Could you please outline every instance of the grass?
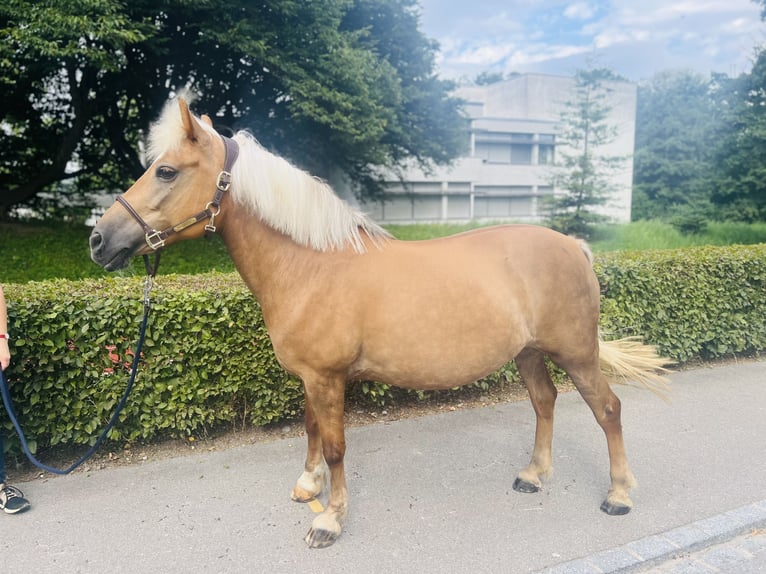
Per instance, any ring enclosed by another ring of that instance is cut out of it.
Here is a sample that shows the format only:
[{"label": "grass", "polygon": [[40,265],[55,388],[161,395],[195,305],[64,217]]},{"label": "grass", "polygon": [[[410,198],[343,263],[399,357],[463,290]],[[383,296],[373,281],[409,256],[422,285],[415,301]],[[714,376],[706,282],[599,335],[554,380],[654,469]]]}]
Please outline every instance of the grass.
[{"label": "grass", "polygon": [[[59,278],[76,280],[106,276],[106,272],[90,260],[88,245],[89,227],[60,224],[36,224],[4,223],[0,226],[0,243],[3,247],[3,258],[0,267],[0,283],[21,283]],[[766,223],[746,224],[727,222],[711,222],[702,234],[683,235],[669,224],[656,221],[642,221],[621,225],[609,225],[599,228],[590,244],[594,251],[641,250],[678,248],[706,245],[752,244],[766,242]],[[234,267],[219,236],[174,244],[163,251],[160,274],[188,274],[216,271],[226,272],[233,271]],[[386,226],[396,238],[404,240],[418,240],[444,236],[482,226],[473,224],[423,224]],[[125,276],[144,276],[142,260],[138,257],[128,269],[117,273]]]},{"label": "grass", "polygon": [[[697,234],[683,234],[670,224],[658,221],[640,221],[627,224],[606,225],[599,227],[590,243],[592,249],[597,252],[637,250],[668,249],[710,245],[753,244],[766,242],[766,223],[749,224],[730,222],[709,222],[705,232]],[[459,224],[432,224],[392,225],[386,227],[396,238],[407,240],[435,238],[476,228],[479,224],[472,223],[463,225]]]},{"label": "grass", "polygon": [[487,226],[492,224],[481,224],[477,222],[466,223],[468,224],[447,223],[392,225],[385,225],[386,229],[394,235],[397,239],[404,240],[420,240],[448,236],[481,227]]},{"label": "grass", "polygon": [[643,250],[681,248],[708,245],[753,244],[766,242],[766,223],[749,224],[730,222],[709,222],[704,232],[696,234],[683,234],[671,225],[660,221],[640,221],[624,225],[607,225],[598,230],[591,244],[595,251]]},{"label": "grass", "polygon": [[[91,229],[82,225],[2,223],[0,227],[0,244],[2,248],[3,258],[0,264],[0,283],[20,283],[53,279],[67,279],[74,280],[103,277],[109,274],[90,259],[88,240]],[[219,236],[214,236],[209,239],[204,238],[172,245],[163,251],[160,274],[190,274],[211,271],[234,271],[234,267]],[[145,272],[141,258],[135,258],[129,268],[115,273],[122,276],[143,276]]]}]

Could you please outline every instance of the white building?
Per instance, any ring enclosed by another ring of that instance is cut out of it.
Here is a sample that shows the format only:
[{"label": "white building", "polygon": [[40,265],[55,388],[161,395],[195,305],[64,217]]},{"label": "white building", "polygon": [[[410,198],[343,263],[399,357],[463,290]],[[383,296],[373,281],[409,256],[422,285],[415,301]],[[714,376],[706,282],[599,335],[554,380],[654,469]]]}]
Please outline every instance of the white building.
[{"label": "white building", "polygon": [[[470,143],[468,155],[458,158],[450,167],[438,167],[431,174],[414,167],[406,171],[403,183],[392,176],[385,201],[363,203],[361,207],[376,220],[384,223],[433,222],[484,220],[537,221],[543,218],[542,197],[555,192],[551,186],[551,167],[558,152],[557,129],[565,103],[575,97],[574,78],[526,73],[491,85],[459,88],[456,95],[467,102],[464,111],[470,121]],[[612,175],[613,185],[609,203],[603,209],[604,214],[622,223],[630,220],[636,104],[636,85],[628,82],[607,82],[611,112],[607,121],[617,129],[617,136],[612,143],[599,149],[599,155],[626,157],[620,170]]]}]

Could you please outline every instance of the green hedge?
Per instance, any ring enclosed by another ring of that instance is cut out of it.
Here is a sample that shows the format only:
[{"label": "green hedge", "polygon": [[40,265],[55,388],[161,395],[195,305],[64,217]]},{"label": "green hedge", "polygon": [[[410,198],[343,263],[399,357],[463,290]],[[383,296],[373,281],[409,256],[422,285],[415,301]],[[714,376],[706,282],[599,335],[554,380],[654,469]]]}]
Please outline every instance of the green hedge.
[{"label": "green hedge", "polygon": [[714,247],[602,255],[597,258],[595,269],[602,287],[602,329],[616,336],[640,335],[658,346],[663,354],[681,363],[694,359],[712,359],[739,354],[753,354],[766,349],[766,244],[747,246]]},{"label": "green hedge", "polygon": [[[193,276],[161,276],[152,294],[153,310],[137,383],[120,422],[109,438],[129,441],[198,434],[218,425],[267,424],[302,412],[302,386],[278,367],[261,319],[259,307],[236,274],[209,274]],[[110,278],[76,282],[64,281],[33,282],[6,286],[13,360],[7,373],[18,412],[28,435],[42,445],[92,443],[111,413],[124,388],[142,313],[142,279]],[[602,329],[611,336],[641,335],[678,362],[760,352],[766,345],[766,245],[601,255],[594,266],[603,288]],[[392,391],[382,385],[363,385],[355,388],[373,402],[386,401]],[[493,385],[501,378],[497,373],[479,384]],[[2,424],[9,429],[11,424],[2,416]]]},{"label": "green hedge", "polygon": [[[210,274],[198,276],[160,276],[152,294],[152,309],[139,374],[120,423],[110,434],[110,439],[128,441],[167,436],[186,436],[223,423],[261,425],[299,414],[303,389],[299,381],[293,379],[277,365],[257,304],[236,274]],[[139,279],[106,279],[102,280],[40,282],[6,286],[11,338],[12,363],[7,372],[17,411],[27,434],[43,445],[92,443],[110,415],[125,388],[142,315],[143,280]],[[11,426],[2,416],[4,427]]]}]

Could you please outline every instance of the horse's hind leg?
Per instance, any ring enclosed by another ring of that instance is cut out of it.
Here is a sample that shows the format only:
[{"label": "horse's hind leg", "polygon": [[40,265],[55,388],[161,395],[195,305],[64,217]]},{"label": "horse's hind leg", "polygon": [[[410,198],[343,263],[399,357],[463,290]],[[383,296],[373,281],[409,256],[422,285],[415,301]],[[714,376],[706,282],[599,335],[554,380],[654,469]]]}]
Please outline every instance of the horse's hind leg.
[{"label": "horse's hind leg", "polygon": [[319,426],[311,403],[307,396],[305,402],[305,426],[308,445],[304,471],[299,478],[291,494],[292,500],[299,502],[308,502],[318,496],[324,488],[325,484],[327,467],[322,452],[322,443],[319,431]]},{"label": "horse's hind leg", "polygon": [[580,393],[593,412],[598,423],[606,434],[610,464],[611,485],[606,498],[601,506],[601,510],[611,515],[627,514],[633,506],[629,495],[629,490],[637,485],[626,458],[621,423],[621,404],[619,398],[613,393],[606,378],[601,371],[598,362],[598,355],[595,353],[586,360],[553,360],[569,374]]},{"label": "horse's hind leg", "polygon": [[519,473],[513,485],[514,490],[526,493],[536,492],[541,488],[542,480],[547,479],[552,471],[552,459],[551,452],[553,429],[553,415],[557,391],[550,377],[541,352],[531,349],[525,349],[514,359],[527,388],[536,416],[536,427],[533,452],[529,465]]}]

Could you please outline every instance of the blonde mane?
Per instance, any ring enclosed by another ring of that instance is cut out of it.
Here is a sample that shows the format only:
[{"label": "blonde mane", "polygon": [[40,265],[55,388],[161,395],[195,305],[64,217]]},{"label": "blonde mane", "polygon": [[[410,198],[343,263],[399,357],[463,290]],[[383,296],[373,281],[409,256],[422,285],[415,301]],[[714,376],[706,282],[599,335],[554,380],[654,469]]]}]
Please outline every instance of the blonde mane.
[{"label": "blonde mane", "polygon": [[[290,237],[298,244],[320,251],[342,249],[350,244],[357,253],[366,251],[362,236],[364,232],[376,245],[389,238],[390,234],[363,213],[355,209],[336,195],[330,186],[263,148],[248,132],[240,131],[232,138],[240,145],[239,156],[232,170],[232,184],[230,192],[234,201],[260,217],[263,222]],[[167,102],[159,119],[151,126],[147,144],[147,157],[152,161],[164,152],[177,146],[181,140],[183,130],[177,99]],[[195,118],[208,132],[215,133],[213,128]],[[189,102],[190,94],[180,94]]]},{"label": "blonde mane", "polygon": [[240,131],[233,138],[240,146],[239,157],[232,170],[233,179],[231,192],[234,200],[258,215],[268,225],[292,238],[296,243],[320,251],[341,249],[349,244],[358,252],[365,252],[365,247],[362,238],[362,231],[377,244],[391,235],[362,212],[355,209],[337,196],[329,185],[292,165],[286,160],[267,151],[248,132]]}]

